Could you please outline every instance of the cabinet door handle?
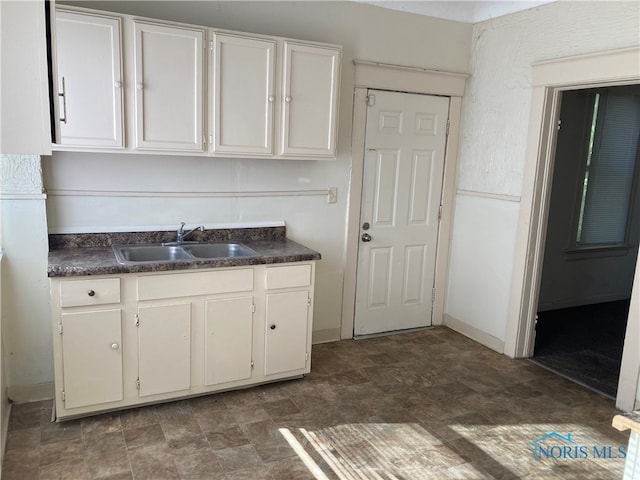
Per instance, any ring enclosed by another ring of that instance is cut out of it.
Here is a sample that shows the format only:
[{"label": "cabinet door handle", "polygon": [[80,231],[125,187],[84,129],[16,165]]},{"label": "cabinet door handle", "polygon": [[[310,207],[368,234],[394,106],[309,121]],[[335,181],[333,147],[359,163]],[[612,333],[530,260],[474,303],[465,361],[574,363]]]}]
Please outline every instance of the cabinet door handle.
[{"label": "cabinet door handle", "polygon": [[290,96],[286,96],[285,98],[285,102],[288,103],[290,103],[292,101],[292,97]]},{"label": "cabinet door handle", "polygon": [[136,85],[136,89],[139,90],[143,90],[144,86],[142,83],[137,83]]},{"label": "cabinet door handle", "polygon": [[273,330],[277,329],[276,328],[276,326],[277,325],[274,324],[270,325],[270,329]]},{"label": "cabinet door handle", "polygon": [[114,85],[116,89],[117,88],[121,88],[122,86],[122,82],[120,81],[115,81]]},{"label": "cabinet door handle", "polygon": [[61,76],[61,80],[62,92],[59,92],[57,96],[62,97],[62,103],[63,113],[62,117],[59,118],[59,121],[65,123],[63,124],[67,124],[67,117],[66,96],[66,91],[65,78]]},{"label": "cabinet door handle", "polygon": [[115,342],[111,344],[111,348],[114,350],[118,350],[119,348],[119,344]]},{"label": "cabinet door handle", "polygon": [[268,102],[271,103],[273,103],[275,100],[275,96],[271,95],[268,98]]},{"label": "cabinet door handle", "polygon": [[88,292],[88,296],[92,297],[95,296],[95,291],[93,290],[89,290]]}]

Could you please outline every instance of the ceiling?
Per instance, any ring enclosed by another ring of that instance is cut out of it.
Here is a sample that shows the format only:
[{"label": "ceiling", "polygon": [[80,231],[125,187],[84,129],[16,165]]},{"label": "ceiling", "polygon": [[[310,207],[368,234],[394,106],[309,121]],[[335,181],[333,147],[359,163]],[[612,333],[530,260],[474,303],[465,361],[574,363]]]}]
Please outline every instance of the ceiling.
[{"label": "ceiling", "polygon": [[476,1],[454,0],[445,1],[439,0],[420,0],[416,1],[392,0],[383,1],[369,0],[355,0],[384,8],[457,21],[467,23],[475,23],[515,12],[532,8],[554,1],[555,0],[528,1],[524,0],[486,1],[482,0]]}]

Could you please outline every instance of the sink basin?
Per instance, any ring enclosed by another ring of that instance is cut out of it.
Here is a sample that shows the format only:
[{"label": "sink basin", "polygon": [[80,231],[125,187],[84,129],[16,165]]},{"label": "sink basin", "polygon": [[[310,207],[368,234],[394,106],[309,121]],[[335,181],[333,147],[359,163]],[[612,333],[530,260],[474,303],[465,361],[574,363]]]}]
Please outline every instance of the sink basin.
[{"label": "sink basin", "polygon": [[135,263],[152,263],[204,259],[210,259],[251,256],[258,255],[255,251],[239,243],[212,243],[208,244],[191,244],[175,245],[153,244],[115,245],[112,247],[118,262],[122,264]]},{"label": "sink basin", "polygon": [[178,246],[150,245],[125,245],[113,247],[117,259],[120,263],[145,262],[157,262],[183,260],[192,258],[182,247]]},{"label": "sink basin", "polygon": [[250,256],[257,255],[255,251],[241,244],[235,243],[216,243],[212,244],[204,244],[186,245],[182,248],[195,257],[200,258],[216,258],[239,257]]}]

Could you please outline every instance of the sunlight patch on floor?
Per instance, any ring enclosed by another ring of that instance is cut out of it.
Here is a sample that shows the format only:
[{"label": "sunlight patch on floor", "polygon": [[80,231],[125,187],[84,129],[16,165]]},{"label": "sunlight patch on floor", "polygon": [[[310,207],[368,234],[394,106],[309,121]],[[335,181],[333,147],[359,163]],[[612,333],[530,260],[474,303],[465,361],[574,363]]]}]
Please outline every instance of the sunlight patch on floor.
[{"label": "sunlight patch on floor", "polygon": [[[345,424],[316,430],[279,428],[280,432],[316,480],[424,480],[438,478],[456,478],[475,479],[486,478],[487,472],[514,478],[531,474],[552,475],[584,475],[588,478],[597,478],[589,475],[612,470],[623,474],[624,458],[598,458],[594,451],[595,446],[600,453],[611,445],[605,433],[589,425],[573,423],[512,424],[495,426],[479,424],[448,424],[450,443],[443,443],[439,433],[433,434],[417,423],[365,423],[361,424]],[[581,458],[534,458],[535,443],[541,439],[549,446],[561,445],[554,450],[557,454],[566,445],[572,449],[584,447],[589,454]],[[613,445],[611,451],[616,452],[618,445]]]},{"label": "sunlight patch on floor", "polygon": [[281,433],[317,480],[326,480],[336,477],[341,480],[411,480],[433,479],[436,473],[457,465],[463,465],[465,461],[443,446],[441,441],[418,424],[403,424],[373,423],[371,424],[346,424],[314,431],[303,429],[292,430],[280,428]]}]

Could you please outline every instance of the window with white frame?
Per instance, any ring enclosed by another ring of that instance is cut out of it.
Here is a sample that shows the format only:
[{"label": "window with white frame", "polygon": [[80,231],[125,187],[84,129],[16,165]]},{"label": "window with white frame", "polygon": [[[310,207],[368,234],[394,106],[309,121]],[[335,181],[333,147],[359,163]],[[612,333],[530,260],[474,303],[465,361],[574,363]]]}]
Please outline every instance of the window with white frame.
[{"label": "window with white frame", "polygon": [[575,230],[574,246],[578,249],[625,247],[628,242],[628,232],[632,211],[634,192],[637,188],[640,127],[640,95],[633,93],[618,92],[614,89],[602,89],[593,92],[593,106],[585,158],[583,181],[580,185],[577,202],[579,208]]}]

